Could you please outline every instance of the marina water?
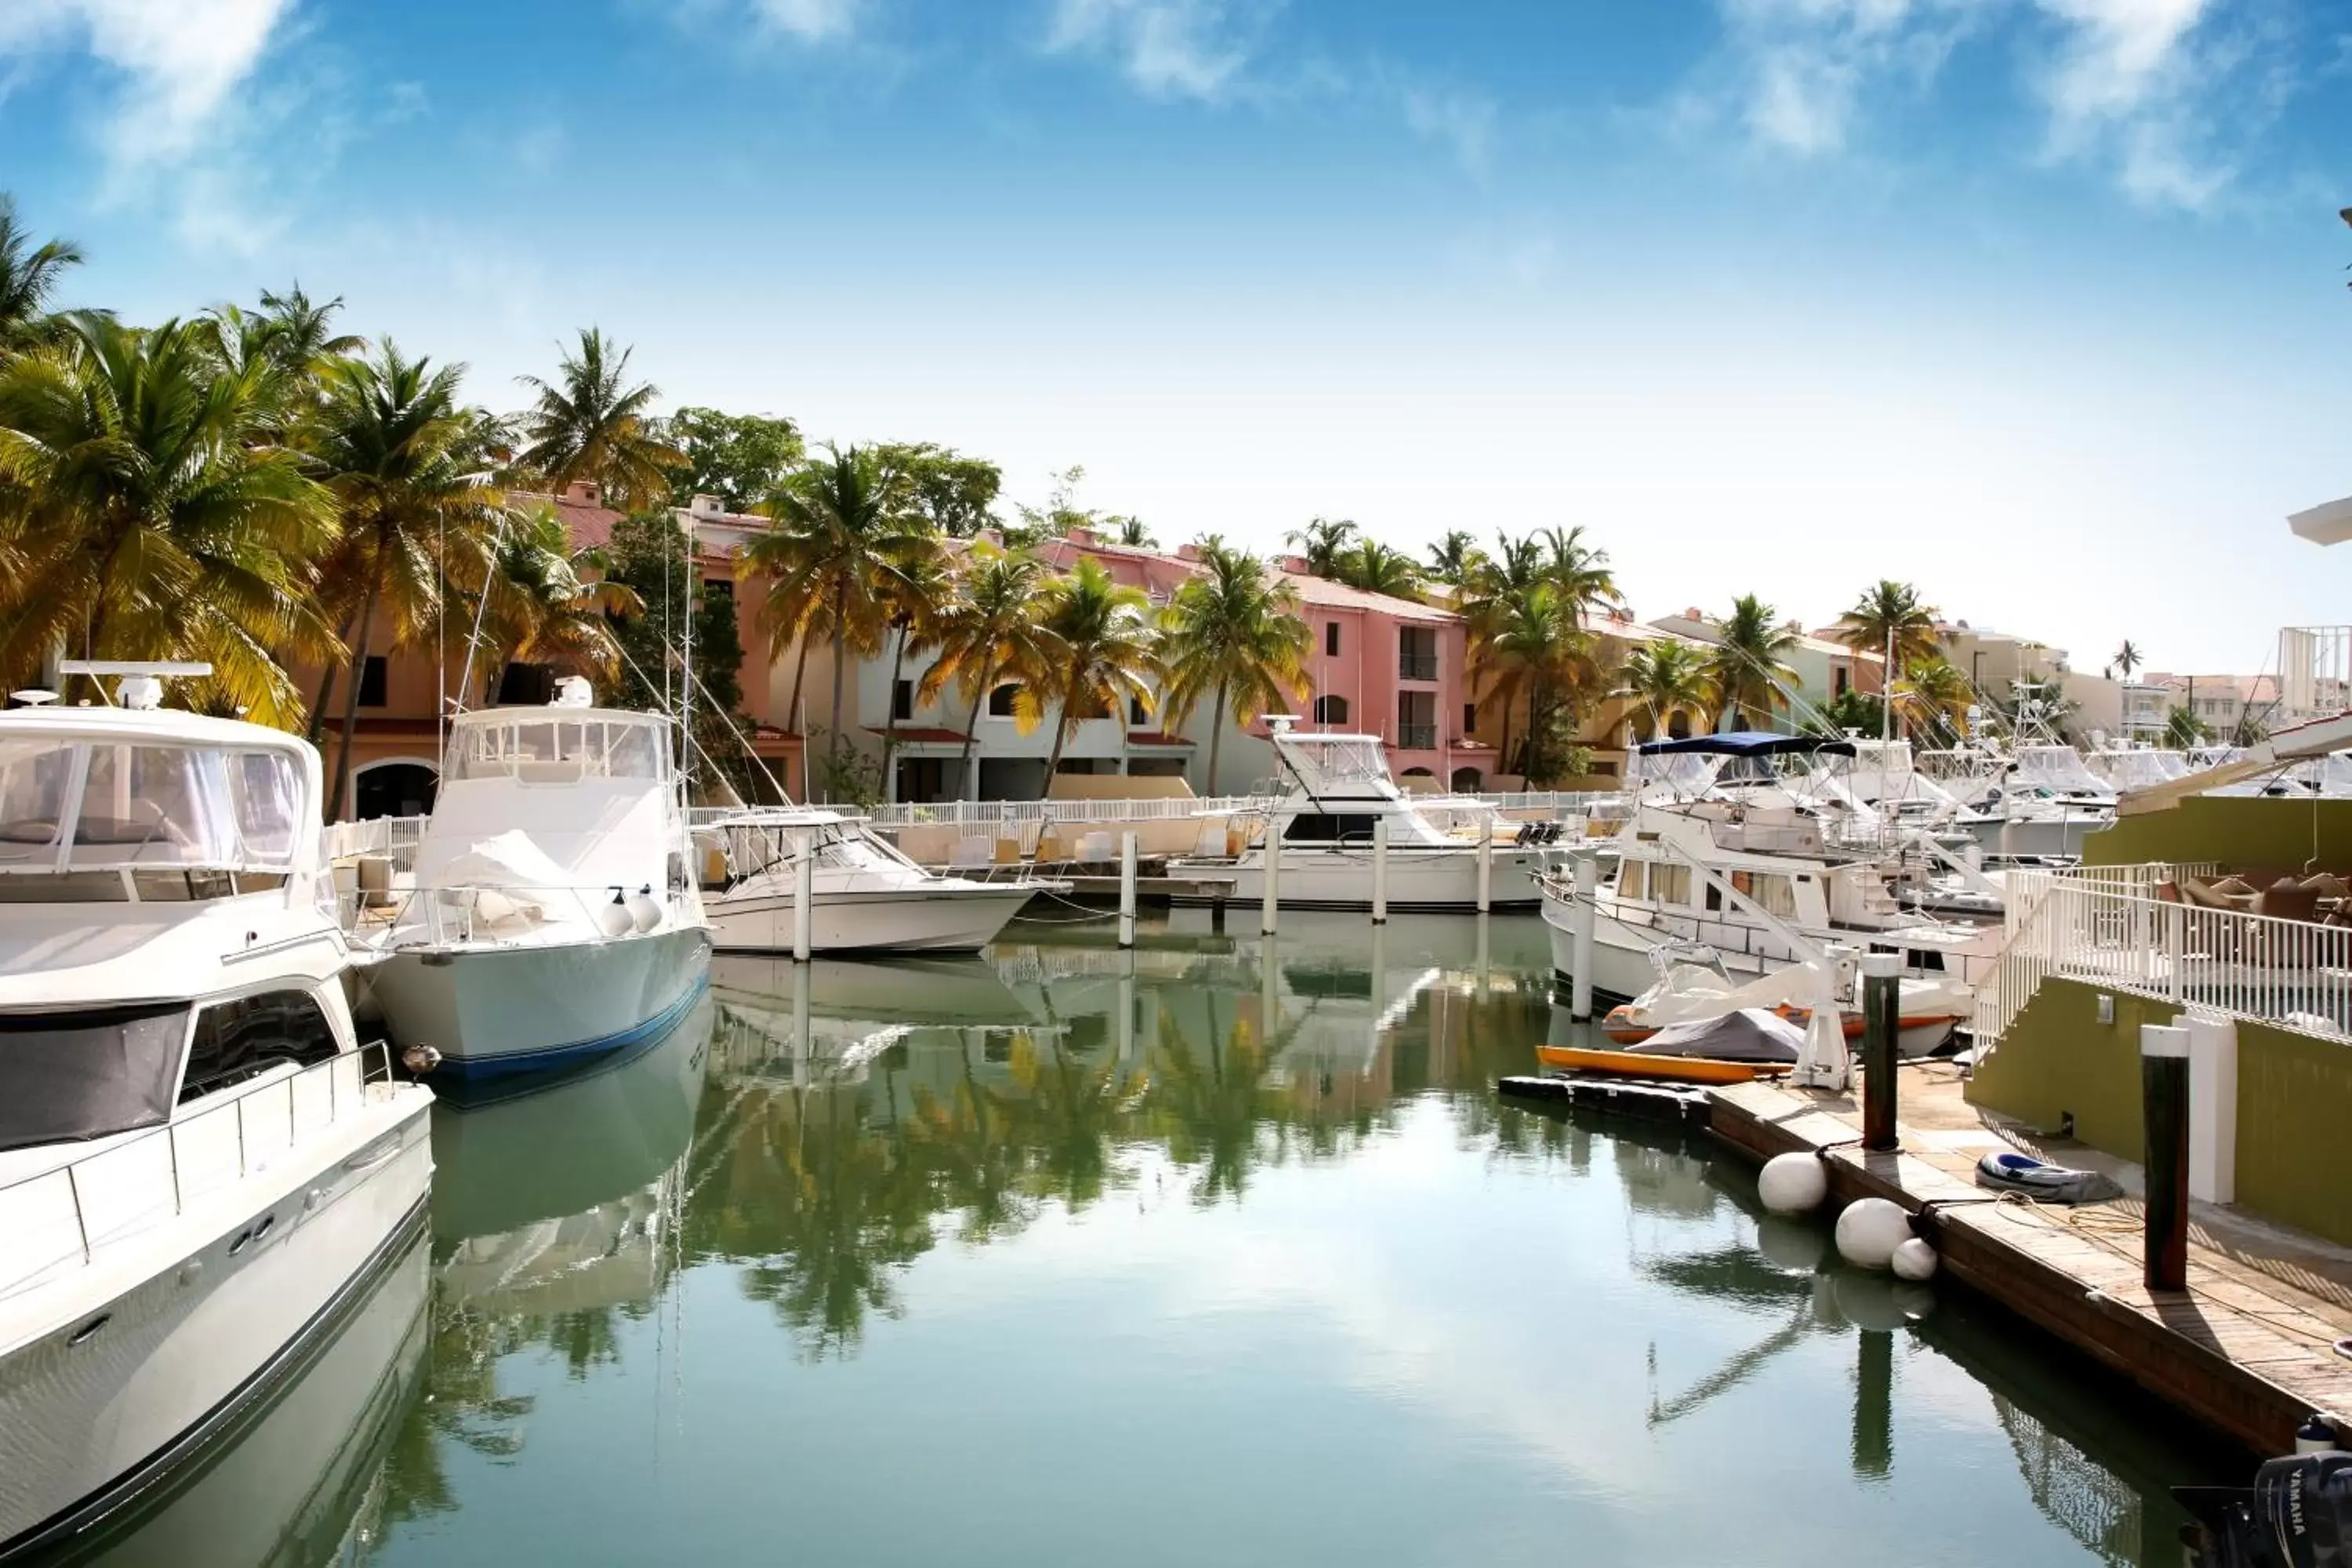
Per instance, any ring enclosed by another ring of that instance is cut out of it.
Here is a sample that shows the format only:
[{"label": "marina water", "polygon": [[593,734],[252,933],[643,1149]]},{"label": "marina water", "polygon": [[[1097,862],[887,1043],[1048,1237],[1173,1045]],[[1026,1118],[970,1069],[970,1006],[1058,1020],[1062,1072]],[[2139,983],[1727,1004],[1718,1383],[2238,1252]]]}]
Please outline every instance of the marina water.
[{"label": "marina water", "polygon": [[1015,925],[985,959],[897,964],[718,959],[709,997],[677,1031],[593,1076],[436,1114],[433,1224],[299,1379],[205,1468],[78,1554],[103,1563],[2177,1563],[2172,1484],[2236,1479],[2244,1465],[2011,1318],[1955,1290],[1901,1286],[1837,1268],[1821,1226],[1762,1217],[1749,1171],[1696,1136],[1502,1103],[1491,1087],[1575,1026],[1552,1005],[1545,931],[1535,918],[1291,916],[1272,946],[1181,912],[1122,955],[1101,922]]}]

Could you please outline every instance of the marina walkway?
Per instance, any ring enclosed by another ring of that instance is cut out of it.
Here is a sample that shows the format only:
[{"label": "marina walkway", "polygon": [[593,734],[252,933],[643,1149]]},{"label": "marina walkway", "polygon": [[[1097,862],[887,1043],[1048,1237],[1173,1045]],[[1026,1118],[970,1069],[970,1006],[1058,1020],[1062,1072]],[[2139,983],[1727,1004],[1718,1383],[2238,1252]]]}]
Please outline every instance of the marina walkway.
[{"label": "marina walkway", "polygon": [[[2046,1139],[1965,1101],[1958,1068],[1941,1062],[1904,1067],[1899,1099],[1901,1150],[1868,1154],[1860,1149],[1860,1097],[1751,1083],[1712,1092],[1711,1127],[1759,1160],[1791,1151],[1825,1150],[1836,1197],[1885,1196],[1915,1212],[1932,1205],[1943,1268],[2260,1454],[2290,1451],[2294,1426],[2314,1408],[2352,1414],[2352,1361],[2334,1347],[2352,1335],[2352,1251],[2257,1220],[2223,1205],[2192,1205],[2189,1290],[2151,1295],[2143,1286],[2139,1169],[2068,1142]],[[1983,1152],[2011,1146],[2070,1165],[2101,1169],[2126,1186],[2126,1199],[2072,1209],[2000,1200],[1972,1184],[1972,1167]]]}]

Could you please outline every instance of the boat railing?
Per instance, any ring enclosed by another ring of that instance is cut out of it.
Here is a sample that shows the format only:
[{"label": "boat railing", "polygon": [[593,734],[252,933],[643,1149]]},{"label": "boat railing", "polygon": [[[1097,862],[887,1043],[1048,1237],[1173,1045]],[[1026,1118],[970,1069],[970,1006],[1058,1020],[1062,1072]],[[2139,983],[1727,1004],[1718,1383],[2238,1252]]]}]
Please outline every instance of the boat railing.
[{"label": "boat railing", "polygon": [[[875,806],[866,815],[874,826],[891,828],[918,826],[970,826],[1146,821],[1193,816],[1263,814],[1286,798],[1280,791],[1261,790],[1240,795],[1129,800],[982,801],[891,804]],[[1497,814],[1525,818],[1622,816],[1622,792],[1564,792],[1460,793],[1443,796],[1410,797],[1418,807],[1441,801],[1452,805],[1477,805]],[[729,808],[694,808],[688,816],[696,826],[713,825],[730,814]]]},{"label": "boat railing", "polygon": [[412,872],[427,817],[419,816],[382,817],[329,824],[324,832],[324,854],[330,863],[373,855],[389,858],[395,873]]},{"label": "boat railing", "polygon": [[[41,1283],[65,1268],[88,1266],[110,1245],[174,1218],[215,1193],[269,1167],[310,1134],[356,1112],[394,1081],[389,1045],[378,1041],[285,1074],[268,1074],[246,1088],[210,1097],[204,1108],[62,1165],[0,1185],[0,1237],[8,1237],[7,1262],[0,1270],[0,1299]],[[259,1227],[232,1244],[232,1252],[259,1236]]]},{"label": "boat railing", "polygon": [[[336,918],[353,946],[380,955],[409,946],[440,947],[517,941],[552,925],[582,925],[616,936],[634,925],[633,914],[613,929],[606,907],[618,905],[625,911],[631,889],[621,883],[526,888],[482,883],[395,889],[388,892],[338,892]],[[653,894],[668,916],[672,900],[665,890]]]},{"label": "boat railing", "polygon": [[2007,1032],[2046,980],[2079,979],[2110,990],[2250,1018],[2352,1044],[2352,928],[2201,906],[2158,895],[2147,868],[2096,868],[2103,872],[2137,871],[2139,876],[2096,879],[2072,872],[2012,872],[2008,880],[2007,939],[1988,984],[1979,987],[1973,1027],[1979,1043],[1991,1044]]}]

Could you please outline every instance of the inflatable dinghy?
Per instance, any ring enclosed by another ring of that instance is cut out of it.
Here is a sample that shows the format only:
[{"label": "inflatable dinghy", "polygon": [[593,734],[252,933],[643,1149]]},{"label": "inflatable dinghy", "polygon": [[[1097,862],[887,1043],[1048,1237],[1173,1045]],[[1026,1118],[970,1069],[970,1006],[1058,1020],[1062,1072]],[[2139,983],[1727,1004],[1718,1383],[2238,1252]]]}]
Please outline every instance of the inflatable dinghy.
[{"label": "inflatable dinghy", "polygon": [[1975,1173],[1976,1185],[1998,1192],[2015,1192],[2039,1202],[2075,1205],[2105,1201],[2124,1196],[2122,1187],[2102,1173],[2060,1166],[2011,1150],[1985,1154],[1978,1163]]}]

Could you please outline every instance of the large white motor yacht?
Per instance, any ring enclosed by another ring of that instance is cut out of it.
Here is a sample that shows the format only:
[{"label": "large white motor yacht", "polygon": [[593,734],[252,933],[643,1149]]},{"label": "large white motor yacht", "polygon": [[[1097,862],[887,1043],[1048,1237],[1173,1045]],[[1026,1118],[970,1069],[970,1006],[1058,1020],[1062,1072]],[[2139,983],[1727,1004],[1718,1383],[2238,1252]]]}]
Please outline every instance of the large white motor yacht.
[{"label": "large white motor yacht", "polygon": [[380,1049],[368,1063],[357,1043],[343,982],[348,958],[322,855],[318,753],[298,738],[250,724],[160,710],[161,682],[132,666],[68,666],[68,673],[124,674],[121,707],[16,710],[0,715],[0,1556],[77,1535],[177,1472],[302,1364],[419,1233],[429,1184],[428,1090],[393,1081]]},{"label": "large white motor yacht", "polygon": [[383,910],[361,909],[355,927],[372,952],[371,988],[411,1065],[461,1079],[558,1068],[645,1042],[683,1018],[707,984],[710,931],[688,863],[688,837],[666,716],[588,707],[585,682],[566,680],[549,707],[481,710],[454,719],[442,784],[416,849],[413,888],[397,890]]},{"label": "large white motor yacht", "polygon": [[[1370,734],[1297,733],[1286,715],[1269,719],[1270,738],[1290,789],[1271,809],[1264,840],[1232,858],[1189,858],[1170,862],[1171,876],[1195,870],[1232,876],[1231,898],[1245,904],[1262,901],[1266,871],[1266,840],[1279,840],[1276,898],[1284,908],[1363,910],[1373,905],[1376,825],[1385,821],[1388,832],[1387,900],[1392,910],[1463,911],[1476,910],[1480,854],[1476,836],[1496,831],[1492,813],[1479,813],[1468,837],[1444,832],[1410,801],[1390,775],[1381,740]],[[1532,909],[1539,900],[1537,879],[1547,857],[1528,845],[1497,840],[1488,848],[1490,909]]]},{"label": "large white motor yacht", "polygon": [[812,856],[811,952],[819,953],[973,952],[988,943],[1035,893],[1068,891],[1070,883],[1022,877],[1000,882],[942,875],[924,869],[869,831],[862,819],[824,809],[748,808],[704,824],[696,832],[704,890],[718,951],[787,954],[793,950],[797,911],[797,858]]}]

